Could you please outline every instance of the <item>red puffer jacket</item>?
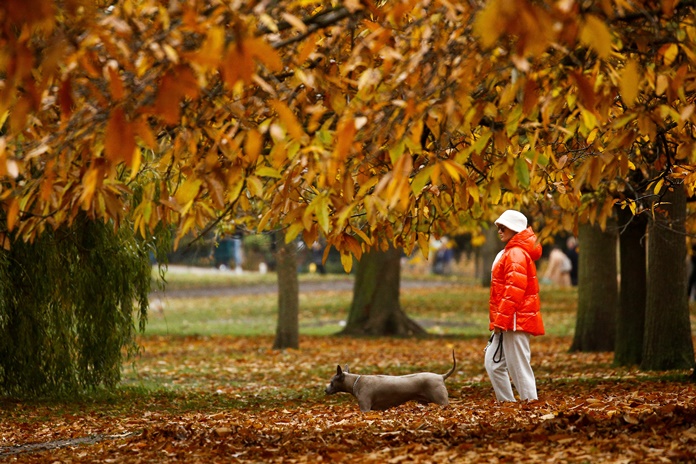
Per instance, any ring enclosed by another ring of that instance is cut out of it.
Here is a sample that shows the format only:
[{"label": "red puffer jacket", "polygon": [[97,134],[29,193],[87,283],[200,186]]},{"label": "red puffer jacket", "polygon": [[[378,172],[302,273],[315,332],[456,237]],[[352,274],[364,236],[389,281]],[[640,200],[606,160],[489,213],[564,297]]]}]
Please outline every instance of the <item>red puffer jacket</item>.
[{"label": "red puffer jacket", "polygon": [[535,261],[541,257],[542,249],[532,229],[528,228],[516,234],[510,239],[494,264],[492,270],[492,275],[489,304],[489,312],[490,318],[489,331],[497,327],[503,330],[523,331],[533,335],[543,335],[545,331],[540,311],[539,286],[536,271]]}]

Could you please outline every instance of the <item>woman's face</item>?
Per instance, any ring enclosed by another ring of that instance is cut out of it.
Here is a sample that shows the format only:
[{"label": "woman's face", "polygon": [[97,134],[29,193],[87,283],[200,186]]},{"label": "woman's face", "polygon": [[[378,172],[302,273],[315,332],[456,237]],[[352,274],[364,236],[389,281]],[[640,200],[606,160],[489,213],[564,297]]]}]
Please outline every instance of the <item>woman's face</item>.
[{"label": "woman's face", "polygon": [[504,242],[507,242],[517,233],[512,230],[502,225],[500,225],[496,224],[499,238]]}]

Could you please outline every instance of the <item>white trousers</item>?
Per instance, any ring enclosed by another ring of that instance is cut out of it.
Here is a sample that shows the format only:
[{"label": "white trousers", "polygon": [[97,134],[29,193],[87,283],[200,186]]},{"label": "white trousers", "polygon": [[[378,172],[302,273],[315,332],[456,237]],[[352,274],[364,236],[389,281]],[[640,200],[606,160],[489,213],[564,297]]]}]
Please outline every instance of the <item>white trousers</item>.
[{"label": "white trousers", "polygon": [[[530,346],[530,336],[527,332],[509,331],[499,334],[495,334],[491,343],[485,351],[485,367],[494,389],[497,401],[516,401],[512,389],[513,383],[521,400],[537,400],[537,392],[534,374],[530,362],[531,357]],[[502,335],[502,346],[498,347]]]}]

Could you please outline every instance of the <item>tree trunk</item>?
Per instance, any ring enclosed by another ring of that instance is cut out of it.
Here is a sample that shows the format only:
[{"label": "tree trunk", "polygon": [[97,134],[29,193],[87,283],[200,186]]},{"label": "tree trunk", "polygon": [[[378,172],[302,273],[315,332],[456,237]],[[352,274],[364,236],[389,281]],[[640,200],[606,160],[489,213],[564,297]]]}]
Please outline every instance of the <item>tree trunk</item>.
[{"label": "tree trunk", "polygon": [[380,336],[384,335],[407,336],[422,335],[426,334],[425,330],[407,316],[401,309],[399,300],[400,286],[400,268],[401,250],[392,248],[386,251],[371,251],[363,255],[361,259],[357,264],[353,298],[346,326],[340,334],[347,335],[359,335]]},{"label": "tree trunk", "polygon": [[299,348],[299,288],[297,270],[296,243],[292,242],[286,245],[281,237],[282,244],[276,252],[276,267],[278,283],[278,316],[276,334],[273,349]]},{"label": "tree trunk", "polygon": [[574,339],[570,350],[584,352],[613,351],[615,343],[616,311],[618,300],[616,250],[616,234],[611,232],[604,232],[596,225],[584,224],[579,227],[579,266],[578,303],[577,318]]},{"label": "tree trunk", "polygon": [[675,185],[673,190],[660,199],[662,204],[654,208],[655,213],[648,226],[648,274],[646,314],[643,353],[641,369],[648,370],[688,369],[694,367],[694,352],[691,334],[687,293],[685,222],[686,214],[686,195],[683,185]]},{"label": "tree trunk", "polygon": [[644,215],[634,216],[629,209],[618,209],[620,237],[620,274],[621,274],[614,363],[620,366],[640,365],[642,357],[645,322],[646,290],[646,232],[647,220]]},{"label": "tree trunk", "polygon": [[484,243],[480,248],[481,267],[480,268],[480,277],[482,286],[486,287],[490,287],[491,283],[491,271],[493,263],[498,252],[504,248],[504,244],[498,237],[496,226],[491,226],[486,233],[486,239]]}]

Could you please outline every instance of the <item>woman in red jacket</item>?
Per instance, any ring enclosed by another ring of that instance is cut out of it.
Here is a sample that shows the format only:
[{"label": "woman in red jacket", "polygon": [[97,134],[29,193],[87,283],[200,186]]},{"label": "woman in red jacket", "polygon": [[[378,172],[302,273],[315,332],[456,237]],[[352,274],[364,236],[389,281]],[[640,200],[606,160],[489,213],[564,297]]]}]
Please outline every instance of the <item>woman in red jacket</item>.
[{"label": "woman in red jacket", "polygon": [[540,312],[539,286],[537,279],[535,261],[541,257],[542,249],[531,227],[527,227],[527,219],[521,212],[513,210],[507,210],[495,221],[500,239],[507,244],[497,256],[493,264],[489,304],[489,329],[494,332],[485,353],[485,366],[495,392],[497,401],[516,401],[512,389],[513,383],[521,400],[537,400],[537,394],[535,378],[530,362],[530,335],[544,335],[544,327]]}]

